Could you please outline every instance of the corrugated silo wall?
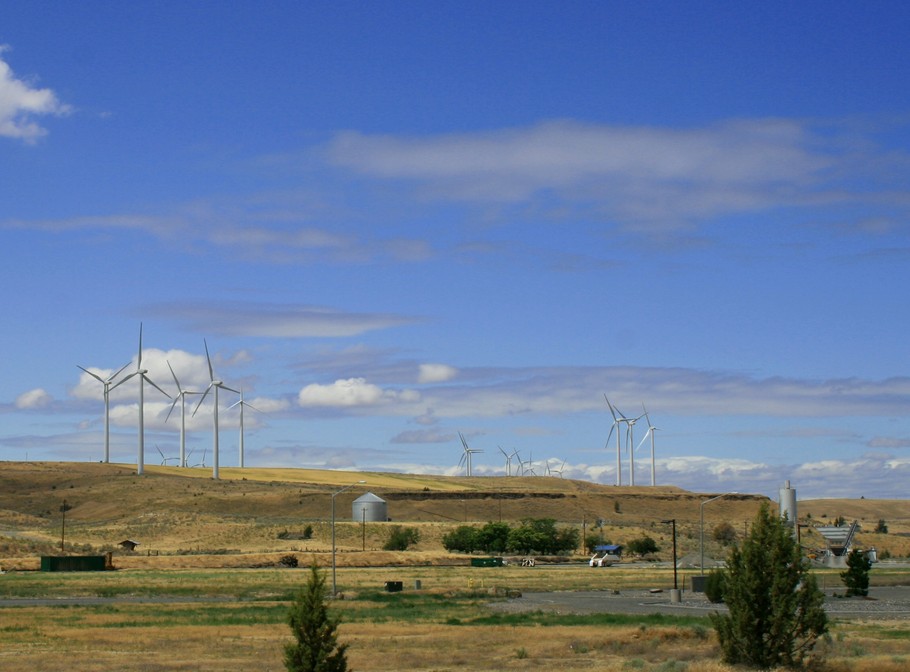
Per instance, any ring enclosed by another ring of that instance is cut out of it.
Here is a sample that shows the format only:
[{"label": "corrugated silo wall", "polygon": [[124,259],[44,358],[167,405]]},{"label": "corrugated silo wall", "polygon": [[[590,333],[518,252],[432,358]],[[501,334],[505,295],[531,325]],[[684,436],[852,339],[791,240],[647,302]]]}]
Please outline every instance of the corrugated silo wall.
[{"label": "corrugated silo wall", "polygon": [[356,522],[386,522],[388,519],[388,509],[386,501],[365,501],[367,502],[354,501],[352,508],[352,520]]}]

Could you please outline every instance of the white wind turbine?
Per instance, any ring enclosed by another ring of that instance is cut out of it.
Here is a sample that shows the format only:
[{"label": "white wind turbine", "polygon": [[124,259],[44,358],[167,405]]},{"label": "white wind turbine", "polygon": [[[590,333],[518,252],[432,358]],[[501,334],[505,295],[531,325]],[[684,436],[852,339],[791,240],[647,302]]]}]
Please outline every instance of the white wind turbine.
[{"label": "white wind turbine", "polygon": [[645,436],[642,439],[637,448],[640,448],[643,443],[650,437],[651,478],[651,486],[656,486],[655,446],[655,432],[659,430],[659,428],[653,425],[650,420],[649,416],[643,404],[644,416],[648,424],[648,429]]},{"label": "white wind turbine", "polygon": [[466,471],[466,476],[472,476],[472,455],[476,453],[482,453],[483,451],[479,449],[473,449],[469,447],[462,433],[458,432],[463,448],[463,454],[458,466],[465,465]]},{"label": "white wind turbine", "polygon": [[110,443],[109,439],[110,415],[110,409],[109,396],[113,381],[129,364],[129,362],[112,375],[104,378],[82,366],[77,365],[77,367],[95,379],[103,385],[104,415],[104,463],[110,463]]},{"label": "white wind turbine", "polygon": [[167,397],[171,397],[148,377],[148,370],[142,368],[142,325],[140,322],[139,342],[139,346],[137,358],[137,369],[126,377],[111,387],[111,391],[135,376],[139,376],[138,421],[139,427],[138,438],[137,474],[141,476],[144,472],[144,388],[146,381]]},{"label": "white wind turbine", "polygon": [[186,395],[197,394],[202,394],[201,392],[187,390],[182,387],[173,369],[168,361],[167,363],[177,388],[178,392],[170,409],[165,420],[166,423],[179,400],[181,404],[180,452],[179,457],[179,465],[182,467],[187,467],[186,443],[185,444],[186,430],[185,414],[186,408]]},{"label": "white wind turbine", "polygon": [[619,429],[619,425],[627,420],[618,409],[611,404],[604,393],[604,397],[613,418],[613,423],[607,438],[606,445],[608,446],[610,438],[616,432],[616,485],[621,487],[622,483],[621,446],[621,439]]},{"label": "white wind turbine", "polygon": [[505,464],[506,468],[507,476],[512,476],[511,469],[511,464],[512,456],[504,451],[501,446],[497,446],[498,449],[505,458],[506,462]]},{"label": "white wind turbine", "polygon": [[622,418],[622,421],[626,423],[627,427],[627,448],[629,455],[629,464],[630,486],[635,486],[634,444],[634,424],[644,416],[643,414],[635,418]]},{"label": "white wind turbine", "polygon": [[213,418],[213,479],[219,479],[219,426],[218,422],[219,402],[219,389],[223,389],[232,392],[239,393],[238,391],[228,387],[220,380],[215,379],[214,372],[207,347],[207,343],[204,338],[204,343],[210,378],[210,384],[202,394],[202,397],[194,410],[192,415],[194,416],[204,401],[209,392],[214,390]]},{"label": "white wind turbine", "polygon": [[510,455],[510,458],[517,458],[518,464],[516,470],[516,475],[521,477],[522,473],[522,462],[519,454],[519,450],[515,449]]},{"label": "white wind turbine", "polygon": [[240,399],[229,407],[229,409],[239,406],[240,412],[239,449],[239,467],[244,469],[244,406],[246,406],[257,412],[262,412],[244,400],[242,386],[239,393],[240,395]]}]

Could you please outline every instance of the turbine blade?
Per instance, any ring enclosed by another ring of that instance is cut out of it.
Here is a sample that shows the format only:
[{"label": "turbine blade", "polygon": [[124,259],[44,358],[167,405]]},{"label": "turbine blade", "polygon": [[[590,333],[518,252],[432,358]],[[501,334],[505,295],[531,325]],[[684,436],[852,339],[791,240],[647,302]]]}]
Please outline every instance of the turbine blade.
[{"label": "turbine blade", "polygon": [[108,378],[107,382],[109,383],[113,381],[130,363],[131,362],[128,362],[122,366],[118,371]]},{"label": "turbine blade", "polygon": [[179,393],[174,399],[173,403],[170,408],[166,417],[165,422],[167,422],[175,407],[179,400],[180,400],[181,396]]},{"label": "turbine blade", "polygon": [[85,368],[79,365],[77,365],[77,367],[97,380],[103,384],[107,382],[101,378],[101,377]]},{"label": "turbine blade", "polygon": [[204,343],[207,361],[209,371],[210,375],[210,380],[213,381],[215,380],[211,360],[210,358],[206,340],[204,338]]},{"label": "turbine blade", "polygon": [[181,391],[180,384],[178,379],[175,373],[168,360],[166,360],[166,362],[171,373],[178,391],[178,395]]},{"label": "turbine blade", "polygon": [[202,394],[200,400],[194,410],[192,416],[194,417],[197,412],[204,401],[209,392],[212,388],[214,384],[210,384]]},{"label": "turbine blade", "polygon": [[172,397],[147,376],[143,374],[142,378],[160,392],[170,399]]},{"label": "turbine blade", "polygon": [[138,370],[133,372],[113,385],[112,385],[110,389],[111,391],[129,380],[139,374]]},{"label": "turbine blade", "polygon": [[240,394],[240,391],[229,387],[223,384],[219,384],[218,387],[224,390]]},{"label": "turbine blade", "polygon": [[137,369],[141,368],[142,352],[142,335],[143,327],[142,322],[140,322],[139,341],[139,345],[137,365]]}]

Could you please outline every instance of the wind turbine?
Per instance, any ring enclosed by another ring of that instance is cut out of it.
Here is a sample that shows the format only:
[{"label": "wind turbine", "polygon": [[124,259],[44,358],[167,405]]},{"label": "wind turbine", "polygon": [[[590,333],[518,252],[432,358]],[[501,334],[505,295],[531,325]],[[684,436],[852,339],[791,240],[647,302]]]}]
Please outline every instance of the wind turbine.
[{"label": "wind turbine", "polygon": [[466,468],[466,476],[472,476],[472,455],[475,453],[482,453],[483,451],[479,449],[473,449],[469,447],[462,433],[458,432],[463,446],[463,454],[459,464],[459,468],[463,463]]},{"label": "wind turbine", "polygon": [[635,486],[634,445],[634,424],[644,416],[643,414],[635,418],[624,418],[621,420],[627,424],[627,447],[629,455],[629,461],[630,486]]},{"label": "wind turbine", "polygon": [[239,395],[240,393],[240,399],[229,407],[229,409],[239,406],[240,410],[240,423],[239,446],[239,467],[244,469],[244,406],[249,406],[253,411],[262,412],[244,400],[242,386]]},{"label": "wind turbine", "polygon": [[557,469],[550,469],[551,473],[558,475],[559,478],[563,478],[563,473],[566,463],[566,462],[565,458],[562,462],[561,466]]},{"label": "wind turbine", "polygon": [[643,403],[644,416],[648,424],[648,429],[645,436],[642,439],[637,448],[640,448],[643,443],[650,437],[651,476],[651,486],[656,486],[655,451],[655,438],[654,433],[660,429],[651,423],[649,416]]},{"label": "wind turbine", "polygon": [[510,458],[518,458],[517,475],[521,477],[523,469],[522,462],[519,454],[519,450],[515,449],[510,455]]},{"label": "wind turbine", "polygon": [[506,459],[506,466],[507,476],[511,476],[511,462],[512,456],[504,451],[501,446],[497,446],[498,449]]},{"label": "wind turbine", "polygon": [[103,378],[95,373],[81,366],[77,365],[77,367],[95,379],[103,385],[103,396],[105,409],[104,416],[104,463],[109,463],[110,459],[110,444],[109,440],[110,412],[109,395],[114,379],[129,365],[129,361],[115,373],[107,378]]},{"label": "wind turbine", "polygon": [[209,392],[214,390],[213,418],[213,479],[219,479],[219,426],[218,421],[219,399],[219,389],[223,389],[232,392],[239,393],[239,391],[228,387],[220,380],[215,379],[214,372],[207,347],[207,343],[204,338],[204,343],[208,367],[210,375],[210,384],[202,394],[202,397],[194,410],[192,415],[194,416],[204,401]]},{"label": "wind turbine", "polygon": [[167,363],[177,388],[178,392],[170,409],[165,420],[166,423],[179,400],[181,404],[180,452],[179,464],[182,468],[187,466],[187,459],[185,443],[186,427],[185,428],[186,395],[193,394],[203,394],[198,391],[192,391],[183,389],[173,369],[168,361]]},{"label": "wind turbine", "polygon": [[605,445],[608,445],[610,438],[615,430],[616,436],[616,485],[621,487],[622,483],[621,448],[621,440],[619,430],[619,425],[623,422],[627,420],[616,407],[611,404],[604,393],[604,397],[613,418],[613,422]]},{"label": "wind turbine", "polygon": [[177,460],[180,458],[167,458],[163,452],[157,444],[155,444],[156,449],[160,454],[162,459],[161,466],[167,466],[168,461]]},{"label": "wind turbine", "polygon": [[138,445],[137,468],[137,474],[141,476],[144,472],[144,388],[146,381],[167,397],[172,398],[148,377],[148,370],[142,368],[142,323],[140,323],[139,342],[137,361],[137,369],[126,377],[111,387],[111,391],[135,376],[139,376],[139,400],[138,407],[139,429]]}]

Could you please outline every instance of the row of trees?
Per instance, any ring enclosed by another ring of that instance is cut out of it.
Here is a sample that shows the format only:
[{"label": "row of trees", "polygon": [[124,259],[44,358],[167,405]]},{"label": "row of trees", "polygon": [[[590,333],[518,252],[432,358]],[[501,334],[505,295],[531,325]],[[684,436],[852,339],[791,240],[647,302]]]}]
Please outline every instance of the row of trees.
[{"label": "row of trees", "polygon": [[442,544],[447,551],[468,553],[479,552],[493,554],[510,553],[527,554],[558,555],[573,551],[579,546],[579,531],[573,527],[558,528],[554,519],[527,519],[515,528],[506,523],[491,522],[481,527],[462,525],[443,537]]}]

